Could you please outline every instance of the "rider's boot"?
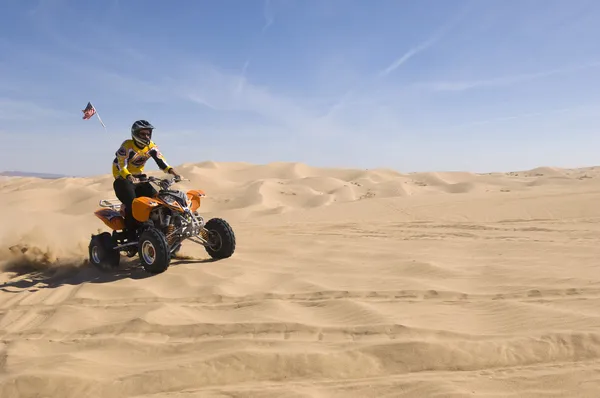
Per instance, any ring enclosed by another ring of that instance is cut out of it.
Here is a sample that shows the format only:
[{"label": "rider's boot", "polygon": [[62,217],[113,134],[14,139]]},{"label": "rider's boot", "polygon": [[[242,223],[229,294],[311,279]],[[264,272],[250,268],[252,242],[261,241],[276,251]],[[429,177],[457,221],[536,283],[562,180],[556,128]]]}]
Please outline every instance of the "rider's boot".
[{"label": "rider's boot", "polygon": [[[131,231],[128,229],[123,230],[123,231],[126,237],[126,243],[132,243],[137,241],[137,235],[134,229]],[[126,251],[126,255],[131,258],[132,257],[134,257],[137,253],[137,245],[132,245],[127,247]]]},{"label": "rider's boot", "polygon": [[[137,230],[137,224],[130,213],[130,218],[126,215],[129,209],[125,208],[125,228],[123,231],[125,235],[126,241],[128,243],[132,243],[137,242],[138,238],[136,228]],[[134,257],[137,253],[137,245],[131,245],[133,246],[128,246],[127,251],[127,257]]]}]

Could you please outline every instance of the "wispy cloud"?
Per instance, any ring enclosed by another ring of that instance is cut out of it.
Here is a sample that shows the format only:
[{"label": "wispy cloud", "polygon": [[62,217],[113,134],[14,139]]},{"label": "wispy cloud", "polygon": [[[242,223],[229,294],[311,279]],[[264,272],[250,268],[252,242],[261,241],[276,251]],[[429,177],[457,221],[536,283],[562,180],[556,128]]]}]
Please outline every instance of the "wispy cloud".
[{"label": "wispy cloud", "polygon": [[419,53],[426,50],[440,40],[441,35],[437,35],[409,50],[397,59],[386,68],[382,70],[379,74],[380,77],[386,76],[398,68],[410,59]]},{"label": "wispy cloud", "polygon": [[549,120],[554,117],[566,114],[574,114],[578,113],[582,115],[592,115],[597,113],[598,109],[600,109],[600,102],[589,102],[565,107],[544,109],[539,111],[522,113],[497,117],[471,121],[454,125],[447,126],[445,130],[462,130],[472,127],[492,125],[518,120],[536,118],[543,118],[543,120]]},{"label": "wispy cloud", "polygon": [[[38,63],[48,64],[72,74],[76,78],[84,79],[91,74],[95,78],[89,82],[91,96],[95,98],[94,90],[108,98],[115,95],[139,102],[159,102],[171,104],[177,101],[188,102],[187,106],[194,104],[215,112],[211,114],[211,128],[232,129],[241,123],[230,117],[230,122],[224,115],[233,112],[235,116],[243,115],[249,128],[264,129],[281,129],[281,133],[298,137],[317,137],[349,134],[346,109],[323,116],[323,107],[313,105],[317,95],[306,97],[284,94],[276,88],[265,85],[257,85],[248,75],[252,57],[252,50],[238,72],[231,72],[192,56],[173,49],[161,49],[160,57],[155,53],[148,59],[138,52],[132,50],[126,41],[120,40],[119,33],[109,27],[103,35],[110,40],[90,43],[86,46],[80,46],[63,35],[53,19],[48,18],[43,25],[44,33],[60,48],[67,50],[71,56],[37,53],[28,56],[37,58]],[[265,33],[275,22],[272,1],[266,0],[263,7],[264,25],[256,27],[258,36],[255,41],[264,40]],[[144,64],[145,68],[142,76],[127,65]],[[357,116],[363,126],[369,123]],[[121,44],[108,47],[107,42]],[[158,57],[161,62],[153,62]],[[106,60],[119,60],[112,63]],[[156,76],[151,79],[144,76]],[[169,71],[166,77],[164,71]]]},{"label": "wispy cloud", "polygon": [[[263,119],[265,123],[283,126],[287,132],[312,134],[331,132],[335,131],[327,121],[319,119],[318,115],[296,99],[280,94],[266,87],[256,85],[247,77],[247,71],[250,65],[250,57],[245,61],[240,73],[225,72],[216,65],[210,64],[184,53],[179,53],[175,50],[163,49],[160,63],[153,63],[138,52],[132,51],[125,45],[111,47],[105,49],[94,43],[82,48],[68,41],[52,24],[48,23],[43,29],[58,46],[72,50],[76,57],[65,58],[59,55],[39,53],[30,53],[28,59],[66,71],[78,78],[84,79],[91,75],[95,78],[88,83],[102,92],[111,95],[118,93],[136,101],[171,103],[175,101],[186,101],[220,112],[242,112]],[[118,59],[121,65],[138,64],[142,63],[147,66],[144,71],[145,76],[158,76],[150,81],[139,76],[133,68],[122,68],[113,63],[96,63],[100,56],[110,59]],[[272,5],[267,1],[265,7],[266,28],[273,23]],[[7,117],[11,113],[24,116],[24,112],[9,112],[8,107],[4,107],[2,116]],[[109,31],[110,36],[118,40],[117,33]],[[165,77],[164,71],[169,71],[169,75]],[[16,109],[16,102],[10,110]],[[19,109],[27,109],[23,104]],[[157,57],[153,53],[152,60]]]},{"label": "wispy cloud", "polygon": [[[255,40],[253,47],[256,45],[256,41],[260,41],[263,37],[268,28],[274,23],[274,14],[273,7],[270,0],[265,0],[263,6],[263,14],[265,21],[265,23],[261,29],[261,33],[259,38]],[[252,58],[253,49],[250,49],[250,55],[246,59],[242,68],[241,76],[239,77],[236,92],[237,95],[239,95],[243,92],[246,80],[246,74]]]},{"label": "wispy cloud", "polygon": [[36,6],[28,10],[29,15],[41,14],[56,10],[59,7],[67,0],[39,0]]},{"label": "wispy cloud", "polygon": [[263,34],[274,22],[274,13],[272,7],[271,1],[269,0],[265,0],[263,10],[263,14],[265,19],[265,23],[262,29]]},{"label": "wispy cloud", "polygon": [[8,121],[23,120],[35,120],[52,118],[57,119],[73,117],[73,114],[42,105],[31,101],[16,100],[9,98],[0,98],[0,120]]},{"label": "wispy cloud", "polygon": [[505,116],[494,118],[473,121],[456,125],[450,126],[449,125],[448,129],[461,129],[469,127],[480,126],[494,124],[514,120],[541,116],[545,116],[562,113],[571,112],[577,108],[571,107],[565,107],[563,108],[553,109],[535,112],[531,112],[514,115]]},{"label": "wispy cloud", "polygon": [[429,49],[443,39],[453,27],[463,20],[466,14],[471,9],[471,4],[467,4],[467,6],[458,11],[455,15],[442,25],[435,30],[428,39],[414,46],[404,53],[385,68],[381,70],[373,76],[368,76],[363,78],[352,87],[347,90],[327,111],[324,118],[331,118],[338,114],[352,102],[353,98],[359,95],[363,98],[358,101],[362,102],[366,96],[372,96],[375,88],[379,82],[417,55]]},{"label": "wispy cloud", "polygon": [[384,77],[388,75],[410,60],[412,58],[418,54],[428,49],[444,38],[448,33],[459,21],[463,19],[470,7],[469,5],[452,18],[446,23],[440,27],[426,40],[411,48],[399,57],[384,69],[379,72],[379,77]]},{"label": "wispy cloud", "polygon": [[242,70],[241,74],[238,79],[238,84],[236,90],[236,95],[241,95],[243,91],[245,83],[246,83],[246,72],[248,67],[250,63],[250,59],[246,60],[242,68]]},{"label": "wispy cloud", "polygon": [[[263,118],[270,123],[276,123],[285,127],[288,132],[292,132],[307,134],[327,133],[333,126],[327,121],[320,119],[317,114],[293,98],[278,94],[267,88],[256,85],[243,76],[227,73],[212,65],[196,62],[193,67],[193,73],[189,70],[182,72],[179,84],[172,85],[174,94],[182,98],[188,99],[204,106],[224,111],[236,111],[247,112]],[[244,90],[240,92],[239,87],[240,80],[244,80]]]},{"label": "wispy cloud", "polygon": [[423,83],[416,83],[417,86],[434,91],[464,91],[472,89],[507,86],[534,80],[560,74],[564,74],[592,68],[600,67],[600,62],[592,62],[570,67],[561,68],[533,73],[519,74],[512,75],[487,79],[474,80],[443,81]]},{"label": "wispy cloud", "polygon": [[[29,35],[0,37],[0,49],[9,61],[0,61],[0,132],[12,132],[7,148],[15,157],[1,161],[20,166],[23,157],[17,146],[31,137],[60,132],[45,148],[47,154],[85,132],[102,130],[100,123],[81,121],[81,110],[89,100],[97,105],[110,134],[87,153],[89,170],[102,170],[102,159],[135,118],[148,116],[160,129],[157,138],[175,163],[207,157],[236,157],[261,161],[302,157],[318,161],[335,159],[348,163],[393,164],[455,167],[457,162],[470,160],[464,156],[458,157],[446,148],[470,143],[476,130],[488,131],[493,144],[475,151],[484,161],[513,144],[501,134],[521,134],[547,141],[550,134],[574,134],[578,126],[597,127],[596,108],[573,111],[575,103],[598,101],[596,63],[582,65],[595,51],[593,38],[598,34],[598,24],[582,21],[573,13],[565,23],[565,9],[571,7],[554,1],[542,10],[547,22],[541,25],[536,6],[460,0],[425,10],[421,4],[388,2],[375,9],[367,2],[319,1],[314,4],[293,0],[258,0],[253,7],[251,22],[246,8],[231,9],[218,2],[191,4],[185,9],[157,7],[138,8],[129,2],[114,0],[98,5],[101,15],[84,7],[69,7],[67,0],[11,1],[7,15],[17,16]],[[192,14],[226,18],[234,28],[199,23],[184,30],[174,28]],[[529,84],[527,95],[509,100],[489,88],[511,86],[534,80],[545,84]],[[138,27],[121,23],[129,19],[156,20],[168,14],[161,29],[141,32]],[[438,95],[485,88],[490,91],[469,95]],[[573,66],[553,69],[550,58]],[[562,90],[562,97],[548,99],[546,92]],[[599,15],[600,7],[590,7],[585,16]],[[53,158],[48,164],[68,170],[69,162],[58,166]],[[389,46],[373,45],[374,41],[398,46],[390,52]],[[424,68],[411,67],[428,58]],[[407,155],[398,161],[398,147]],[[422,151],[433,153],[423,161]],[[538,18],[531,27],[531,14]],[[286,29],[273,35],[280,25]],[[514,69],[525,63],[528,69]],[[36,157],[39,165],[47,159]],[[209,42],[198,37],[214,37]]]},{"label": "wispy cloud", "polygon": [[[45,65],[46,68],[58,70],[62,73],[69,76],[73,79],[78,79],[85,83],[91,89],[96,88],[99,92],[117,94],[121,97],[134,99],[136,102],[163,103],[172,99],[168,96],[170,79],[163,76],[159,79],[151,81],[111,66],[100,66],[92,59],[85,57],[81,59],[67,59],[53,54],[37,53],[30,53],[23,60]],[[0,83],[0,88],[7,92],[17,92],[16,87],[26,88],[37,93],[47,91],[55,87],[52,81],[44,81],[41,85],[39,82],[34,84],[21,77],[21,79],[15,79],[15,84],[4,87]],[[116,48],[115,52],[107,53],[108,57],[119,57],[121,61],[126,60],[130,63],[137,62],[138,58],[135,54],[127,54]],[[93,75],[93,80],[88,78]],[[89,51],[94,51],[91,47]]]}]

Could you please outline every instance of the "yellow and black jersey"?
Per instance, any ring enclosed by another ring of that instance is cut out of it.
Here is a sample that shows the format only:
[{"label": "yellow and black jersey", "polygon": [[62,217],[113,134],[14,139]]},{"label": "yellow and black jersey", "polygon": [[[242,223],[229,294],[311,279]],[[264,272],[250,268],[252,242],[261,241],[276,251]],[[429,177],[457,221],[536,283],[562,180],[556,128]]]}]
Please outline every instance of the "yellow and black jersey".
[{"label": "yellow and black jersey", "polygon": [[130,174],[141,174],[148,159],[152,157],[161,170],[168,173],[172,167],[168,165],[165,159],[155,144],[151,140],[150,144],[143,148],[137,147],[132,139],[124,141],[116,153],[112,168],[114,178],[120,177],[125,178]]}]

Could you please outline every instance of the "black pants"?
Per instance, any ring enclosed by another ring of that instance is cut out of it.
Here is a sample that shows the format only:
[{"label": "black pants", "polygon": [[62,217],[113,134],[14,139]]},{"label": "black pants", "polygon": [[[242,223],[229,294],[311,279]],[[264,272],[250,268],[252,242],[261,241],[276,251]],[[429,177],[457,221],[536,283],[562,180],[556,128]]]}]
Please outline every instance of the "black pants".
[{"label": "black pants", "polygon": [[125,227],[131,236],[137,228],[138,223],[134,218],[132,212],[132,203],[135,198],[141,196],[152,197],[158,193],[151,184],[146,182],[137,184],[122,178],[116,178],[113,184],[114,191],[117,197],[125,206]]}]

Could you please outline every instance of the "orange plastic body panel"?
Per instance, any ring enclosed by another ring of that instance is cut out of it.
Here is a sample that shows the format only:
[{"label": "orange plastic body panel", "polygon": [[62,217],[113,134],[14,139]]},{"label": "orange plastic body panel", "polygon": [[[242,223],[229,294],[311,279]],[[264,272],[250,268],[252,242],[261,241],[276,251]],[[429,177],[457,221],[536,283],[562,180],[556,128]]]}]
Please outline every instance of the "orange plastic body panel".
[{"label": "orange plastic body panel", "polygon": [[186,194],[188,199],[190,202],[189,206],[192,212],[197,210],[200,207],[201,203],[201,197],[204,197],[205,195],[204,191],[200,190],[188,190]]},{"label": "orange plastic body panel", "polygon": [[94,213],[99,219],[103,221],[105,225],[106,225],[113,230],[123,230],[125,227],[125,223],[123,215],[119,212],[115,210],[106,208],[103,208],[98,210]]},{"label": "orange plastic body panel", "polygon": [[133,216],[136,220],[140,222],[144,222],[148,220],[151,212],[154,208],[160,205],[165,205],[163,202],[157,199],[146,197],[139,197],[133,200],[132,207],[132,212]]}]

